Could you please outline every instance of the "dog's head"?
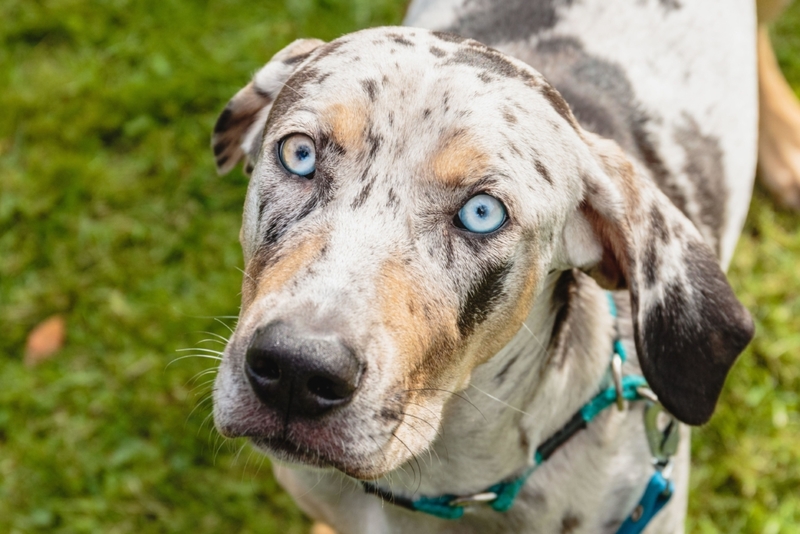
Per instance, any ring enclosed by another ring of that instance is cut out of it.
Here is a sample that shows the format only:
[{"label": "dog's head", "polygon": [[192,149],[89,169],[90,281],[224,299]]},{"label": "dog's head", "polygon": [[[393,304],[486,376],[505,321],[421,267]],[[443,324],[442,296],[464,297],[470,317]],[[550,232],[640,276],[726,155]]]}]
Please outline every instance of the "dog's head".
[{"label": "dog's head", "polygon": [[[392,470],[430,446],[450,394],[467,386],[473,368],[490,358],[516,334],[549,272],[579,267],[607,287],[629,287],[632,299],[637,349],[645,375],[668,409],[685,422],[700,423],[710,417],[730,365],[752,336],[751,318],[736,300],[714,256],[693,226],[648,179],[640,177],[614,144],[582,131],[561,96],[533,69],[476,42],[417,29],[383,28],[358,32],[330,42],[298,40],[279,53],[228,104],[215,127],[213,146],[220,172],[227,172],[244,156],[251,179],[240,237],[246,264],[240,320],[223,358],[215,388],[215,422],[225,436],[249,436],[256,444],[288,460],[336,467],[357,478],[373,478]],[[431,425],[403,425],[410,418],[424,419]]]}]

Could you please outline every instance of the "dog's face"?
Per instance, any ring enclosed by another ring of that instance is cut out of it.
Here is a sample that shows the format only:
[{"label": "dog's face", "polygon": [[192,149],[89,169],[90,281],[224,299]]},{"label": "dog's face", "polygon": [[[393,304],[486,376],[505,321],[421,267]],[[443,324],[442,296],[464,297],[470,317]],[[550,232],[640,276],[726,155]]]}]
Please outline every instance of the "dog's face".
[{"label": "dog's face", "polygon": [[[390,471],[426,449],[434,439],[448,398],[468,384],[472,370],[497,352],[519,330],[548,272],[577,266],[591,270],[608,285],[634,284],[641,269],[655,269],[666,277],[639,290],[642,319],[664,300],[664,288],[677,274],[668,260],[642,267],[638,241],[656,239],[657,227],[633,233],[625,205],[632,202],[640,212],[664,199],[654,191],[637,191],[629,168],[614,150],[600,151],[602,143],[579,129],[561,97],[533,70],[475,42],[419,30],[387,28],[359,32],[329,43],[299,40],[277,55],[229,104],[215,128],[214,150],[221,170],[226,171],[245,155],[252,174],[240,236],[245,256],[242,308],[238,325],[225,352],[215,387],[215,422],[226,436],[249,436],[256,445],[284,459],[337,468],[356,478],[374,478]],[[700,240],[685,218],[690,230],[669,230],[682,244]],[[681,216],[668,207],[658,212],[663,224]],[[685,246],[675,252],[683,266],[689,253]],[[403,424],[420,419],[430,424]]]}]

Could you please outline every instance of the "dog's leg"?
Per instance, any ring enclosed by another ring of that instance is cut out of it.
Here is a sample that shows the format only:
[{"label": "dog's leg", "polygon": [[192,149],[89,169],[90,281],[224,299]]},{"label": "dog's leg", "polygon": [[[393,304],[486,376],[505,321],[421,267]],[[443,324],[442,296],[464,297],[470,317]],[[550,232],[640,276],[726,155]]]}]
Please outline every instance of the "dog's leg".
[{"label": "dog's leg", "polygon": [[313,525],[311,529],[310,534],[336,534],[336,532],[329,526],[323,523],[318,522]]},{"label": "dog's leg", "polygon": [[767,23],[778,15],[787,2],[783,0],[761,0],[757,2],[759,19],[758,40],[758,65],[760,113],[759,126],[759,172],[762,182],[770,190],[780,203],[795,209],[800,209],[800,103],[781,72],[772,48],[767,27]]}]

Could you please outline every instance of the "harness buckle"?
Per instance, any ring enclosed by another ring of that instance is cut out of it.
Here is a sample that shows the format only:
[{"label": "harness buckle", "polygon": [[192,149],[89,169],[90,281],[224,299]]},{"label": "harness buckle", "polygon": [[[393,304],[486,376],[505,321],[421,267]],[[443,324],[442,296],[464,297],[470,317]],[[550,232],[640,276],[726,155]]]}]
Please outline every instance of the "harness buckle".
[{"label": "harness buckle", "polygon": [[453,499],[448,503],[450,506],[461,507],[468,506],[474,504],[488,504],[494,501],[498,498],[498,494],[494,492],[483,492],[476,494],[458,497]]},{"label": "harness buckle", "polygon": [[624,411],[625,405],[625,400],[623,396],[622,375],[622,364],[623,362],[621,356],[615,352],[611,359],[611,373],[616,393],[616,405],[619,411]]}]

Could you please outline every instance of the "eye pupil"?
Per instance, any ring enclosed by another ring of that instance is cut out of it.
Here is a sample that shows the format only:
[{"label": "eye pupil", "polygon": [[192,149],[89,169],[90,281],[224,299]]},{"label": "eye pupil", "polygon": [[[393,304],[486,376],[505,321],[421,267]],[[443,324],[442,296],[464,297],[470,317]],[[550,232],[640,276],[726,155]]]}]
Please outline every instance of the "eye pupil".
[{"label": "eye pupil", "polygon": [[505,222],[507,217],[505,208],[501,202],[496,198],[486,194],[478,194],[468,200],[463,206],[458,214],[458,221],[462,227],[471,232],[484,234],[493,232],[501,227]]}]

